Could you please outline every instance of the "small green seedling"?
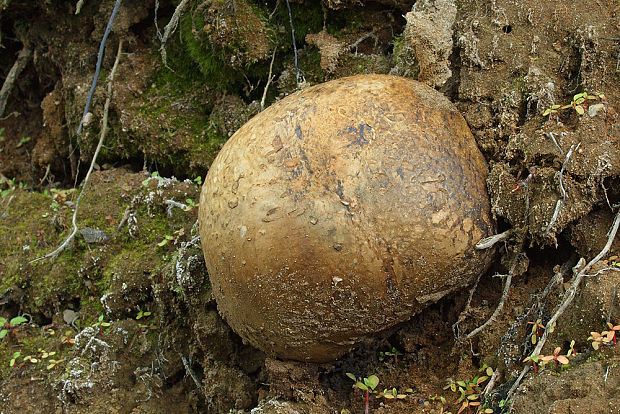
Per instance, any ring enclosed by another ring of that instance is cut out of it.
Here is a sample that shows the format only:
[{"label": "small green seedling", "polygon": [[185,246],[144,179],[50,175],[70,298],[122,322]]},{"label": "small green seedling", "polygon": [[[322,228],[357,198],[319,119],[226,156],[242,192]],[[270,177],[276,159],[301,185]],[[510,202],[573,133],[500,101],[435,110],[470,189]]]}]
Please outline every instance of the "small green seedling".
[{"label": "small green seedling", "polygon": [[64,336],[63,336],[61,344],[66,345],[72,346],[75,344],[75,340],[73,336],[71,335],[73,334],[72,331],[68,330],[69,331],[66,331]]},{"label": "small green seedling", "polygon": [[136,320],[139,320],[143,318],[143,317],[147,317],[151,315],[151,312],[147,311],[144,311],[140,310],[137,315],[136,318]]},{"label": "small green seedling", "polygon": [[175,244],[179,241],[179,239],[185,235],[185,231],[183,227],[179,228],[181,229],[175,231],[174,233],[176,236],[169,235],[165,235],[163,239],[157,245],[158,247],[162,247],[166,245],[171,242]]},{"label": "small green seedling", "polygon": [[105,327],[109,327],[110,325],[110,323],[104,321],[104,315],[100,315],[97,322],[92,326],[100,331],[98,333],[100,337],[103,333],[103,328]]},{"label": "small green seedling", "polygon": [[27,361],[33,364],[35,364],[39,362],[39,359],[36,358],[31,355],[28,355],[24,357],[23,360],[25,362]]},{"label": "small green seedling", "polygon": [[376,375],[372,375],[367,378],[357,378],[354,374],[350,373],[345,374],[356,383],[352,386],[361,390],[365,391],[365,414],[369,414],[369,395],[372,393],[376,393],[375,389],[379,383],[379,379]]},{"label": "small green seedling", "polygon": [[620,330],[620,325],[614,325],[610,323],[607,323],[609,329],[608,331],[596,332],[590,332],[591,337],[586,338],[590,341],[592,341],[592,346],[596,351],[602,345],[607,345],[612,343],[617,344],[617,337],[616,333]]},{"label": "small green seedling", "polygon": [[166,245],[171,241],[174,241],[175,239],[173,236],[169,235],[165,235],[163,239],[158,243],[157,242],[157,246],[162,247]]},{"label": "small green seedling", "polygon": [[612,340],[616,345],[618,343],[617,336],[617,332],[620,331],[620,325],[615,325],[615,326],[608,322],[607,324],[609,328],[609,331],[603,331],[601,334],[606,336],[607,342],[611,342]]},{"label": "small green seedling", "polygon": [[51,359],[50,358],[49,363],[46,368],[48,370],[56,369],[59,364],[65,361],[62,358],[58,360]]},{"label": "small green seedling", "polygon": [[537,338],[542,337],[544,333],[545,327],[542,323],[542,319],[539,319],[535,322],[529,322],[527,323],[532,325],[531,343],[535,345],[537,342]]},{"label": "small green seedling", "polygon": [[591,95],[586,92],[582,92],[573,96],[570,104],[564,105],[553,105],[549,108],[544,111],[543,116],[547,116],[558,113],[559,111],[571,108],[573,108],[577,114],[582,115],[585,113],[585,109],[588,107],[589,101],[599,99],[603,101],[606,98],[603,94],[596,92]]},{"label": "small green seedling", "polygon": [[193,200],[188,198],[186,201],[187,206],[185,209],[185,211],[190,211],[198,207],[198,203],[197,205]]},{"label": "small green seedling", "polygon": [[28,321],[28,319],[22,316],[17,316],[8,321],[4,318],[0,317],[0,339],[2,339],[14,328]]},{"label": "small green seedling", "polygon": [[21,352],[19,351],[13,353],[12,358],[9,363],[10,368],[11,367],[15,367],[14,366],[18,358],[21,357]]},{"label": "small green seedling", "polygon": [[432,401],[438,401],[443,405],[445,405],[447,401],[445,397],[443,396],[439,396],[435,395],[428,398]]},{"label": "small green seedling", "polygon": [[399,394],[396,388],[391,388],[393,389],[385,389],[381,392],[378,393],[377,398],[384,398],[387,400],[399,399],[403,399],[407,398],[407,394]]},{"label": "small green seedling", "polygon": [[384,360],[382,359],[387,356],[389,357],[393,357],[394,359],[394,364],[397,365],[398,363],[398,356],[402,356],[403,354],[394,347],[393,346],[391,351],[384,351],[386,352],[381,351],[379,354],[380,360]]},{"label": "small green seedling", "polygon": [[199,186],[202,185],[203,181],[201,176],[197,176],[193,181]]},{"label": "small green seedling", "polygon": [[25,144],[31,140],[31,137],[22,137],[16,146],[16,148],[20,148],[21,147]]},{"label": "small green seedling", "polygon": [[523,362],[532,362],[532,365],[536,373],[538,373],[539,372],[538,365],[539,364],[541,355],[531,355],[524,359]]},{"label": "small green seedling", "polygon": [[560,355],[561,349],[561,347],[556,347],[554,350],[553,355],[544,356],[540,355],[540,360],[543,365],[551,361],[556,361],[557,364],[567,365],[569,364],[569,360],[567,356],[565,355]]},{"label": "small green seedling", "polygon": [[485,364],[479,369],[479,372],[489,375],[476,376],[472,379],[468,381],[458,380],[460,381],[455,381],[451,378],[448,379],[448,383],[443,389],[450,389],[454,392],[458,392],[461,393],[457,402],[460,406],[458,413],[462,413],[467,408],[471,414],[472,408],[481,406],[480,397],[481,392],[480,388],[482,384],[488,380],[493,373],[493,369]]},{"label": "small green seedling", "polygon": [[155,178],[160,179],[161,177],[157,171],[153,171],[155,172],[152,172],[151,176],[146,179],[142,181],[142,185],[145,187],[149,185],[148,184],[151,178]]}]

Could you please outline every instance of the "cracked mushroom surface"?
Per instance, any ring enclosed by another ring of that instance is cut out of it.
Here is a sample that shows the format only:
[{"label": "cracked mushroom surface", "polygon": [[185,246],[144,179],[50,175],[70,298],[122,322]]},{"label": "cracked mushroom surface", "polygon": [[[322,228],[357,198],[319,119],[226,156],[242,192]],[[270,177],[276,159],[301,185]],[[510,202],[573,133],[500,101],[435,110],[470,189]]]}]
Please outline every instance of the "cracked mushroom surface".
[{"label": "cracked mushroom surface", "polygon": [[267,108],[240,128],[224,146],[211,167],[201,193],[199,217],[203,251],[219,311],[237,334],[259,349],[281,358],[318,362],[333,361],[368,336],[406,320],[445,295],[472,282],[491,263],[492,251],[475,251],[474,244],[494,231],[486,188],[487,166],[463,117],[442,94],[418,82],[400,77],[381,75],[360,75],[313,86],[291,95]]}]

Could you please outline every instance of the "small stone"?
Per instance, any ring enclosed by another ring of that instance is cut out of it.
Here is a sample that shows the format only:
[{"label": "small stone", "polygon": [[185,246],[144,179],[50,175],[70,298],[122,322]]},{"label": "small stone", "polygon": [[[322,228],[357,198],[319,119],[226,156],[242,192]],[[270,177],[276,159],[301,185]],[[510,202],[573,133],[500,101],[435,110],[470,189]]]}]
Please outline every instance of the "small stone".
[{"label": "small stone", "polygon": [[101,230],[97,230],[87,227],[80,230],[80,232],[84,239],[86,243],[102,243],[107,241],[108,239],[107,235]]},{"label": "small stone", "polygon": [[71,325],[79,318],[79,314],[76,312],[70,309],[65,309],[63,312],[63,319],[67,324]]}]

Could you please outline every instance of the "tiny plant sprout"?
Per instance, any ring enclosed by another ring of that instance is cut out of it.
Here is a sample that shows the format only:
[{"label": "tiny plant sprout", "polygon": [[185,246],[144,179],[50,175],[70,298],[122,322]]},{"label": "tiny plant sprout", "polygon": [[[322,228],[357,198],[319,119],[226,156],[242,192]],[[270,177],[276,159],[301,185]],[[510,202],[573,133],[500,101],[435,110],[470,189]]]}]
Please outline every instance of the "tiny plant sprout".
[{"label": "tiny plant sprout", "polygon": [[545,327],[542,323],[542,319],[539,319],[535,322],[529,322],[527,323],[533,325],[532,328],[532,332],[531,341],[534,346],[537,342],[537,338],[542,337],[545,329]]},{"label": "tiny plant sprout", "polygon": [[609,328],[609,331],[603,331],[601,334],[606,337],[604,341],[609,343],[613,341],[615,345],[618,342],[617,337],[617,332],[620,331],[620,325],[615,325],[615,326],[608,322],[607,324]]},{"label": "tiny plant sprout", "polygon": [[592,342],[592,346],[594,350],[598,350],[600,346],[604,341],[602,341],[606,338],[598,332],[590,332],[590,336],[586,339]]},{"label": "tiny plant sprout", "polygon": [[137,317],[136,315],[136,320],[139,320],[143,318],[143,317],[147,317],[151,315],[151,312],[147,311],[145,312],[141,310],[138,313]]},{"label": "tiny plant sprout", "polygon": [[555,361],[559,364],[565,365],[569,364],[569,361],[566,355],[560,355],[561,349],[561,347],[556,347],[553,353],[553,355],[544,356],[540,356],[540,360],[544,363],[545,363],[549,361]]},{"label": "tiny plant sprout", "polygon": [[105,327],[109,327],[110,325],[110,323],[104,321],[104,315],[100,315],[97,322],[94,325],[93,323],[93,327],[99,330],[98,334],[101,336],[103,332],[103,328]]},{"label": "tiny plant sprout", "polygon": [[9,366],[13,368],[17,360],[21,355],[21,352],[18,351],[13,353],[12,358],[10,361]]},{"label": "tiny plant sprout", "polygon": [[198,206],[192,199],[188,198],[186,201],[187,206],[185,209],[185,211],[190,211]]},{"label": "tiny plant sprout", "polygon": [[399,394],[396,388],[391,388],[393,389],[385,389],[377,395],[377,398],[384,398],[388,400],[397,399],[404,399],[408,396],[405,394]]},{"label": "tiny plant sprout", "polygon": [[592,94],[588,94],[587,92],[583,92],[573,96],[570,104],[563,105],[553,105],[544,111],[543,116],[548,116],[552,114],[555,114],[562,110],[571,108],[574,109],[577,114],[582,115],[585,113],[585,109],[589,106],[589,101],[599,99],[604,102],[606,97],[601,93],[595,92]]},{"label": "tiny plant sprout", "polygon": [[146,179],[142,181],[142,185],[145,187],[149,185],[148,184],[151,178],[155,178],[159,179],[161,178],[158,172],[156,171],[154,171],[149,178]]},{"label": "tiny plant sprout", "polygon": [[163,240],[158,243],[157,242],[157,246],[162,247],[166,245],[171,241],[174,240],[174,237],[170,235],[165,235]]},{"label": "tiny plant sprout", "polygon": [[56,369],[58,365],[62,362],[63,362],[63,360],[62,358],[58,360],[51,359],[50,358],[49,363],[46,368],[47,370]]},{"label": "tiny plant sprout", "polygon": [[365,391],[365,414],[369,414],[369,394],[376,393],[375,389],[379,383],[379,379],[376,375],[372,375],[366,378],[361,379],[356,377],[353,373],[346,373],[347,377],[355,381],[353,388],[357,388],[361,390]]},{"label": "tiny plant sprout", "polygon": [[538,373],[539,372],[538,365],[540,359],[540,355],[531,355],[524,359],[523,362],[527,362],[531,361],[532,363],[532,365],[536,373]]},{"label": "tiny plant sprout", "polygon": [[379,354],[382,361],[383,357],[393,357],[395,362],[393,363],[398,364],[398,356],[404,355],[394,347],[392,347],[391,351],[387,351],[383,352],[382,350]]},{"label": "tiny plant sprout", "polygon": [[22,316],[17,316],[8,321],[4,318],[0,317],[0,339],[2,339],[9,333],[11,329],[24,323],[28,321],[28,319]]}]

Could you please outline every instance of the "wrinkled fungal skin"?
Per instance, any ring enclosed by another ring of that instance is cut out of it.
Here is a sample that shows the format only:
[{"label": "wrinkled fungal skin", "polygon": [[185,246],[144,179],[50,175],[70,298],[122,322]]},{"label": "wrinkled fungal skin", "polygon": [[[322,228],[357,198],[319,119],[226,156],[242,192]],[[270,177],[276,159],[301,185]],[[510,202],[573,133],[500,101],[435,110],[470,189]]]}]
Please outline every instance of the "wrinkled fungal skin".
[{"label": "wrinkled fungal skin", "polygon": [[203,250],[219,311],[235,332],[256,347],[278,357],[304,361],[323,362],[337,359],[364,337],[400,323],[447,294],[466,285],[487,268],[493,254],[474,250],[475,243],[493,232],[486,186],[487,166],[463,117],[442,94],[414,80],[384,75],[363,75],[326,82],[290,95],[251,119],[229,139],[212,165],[202,189],[199,216]]}]

